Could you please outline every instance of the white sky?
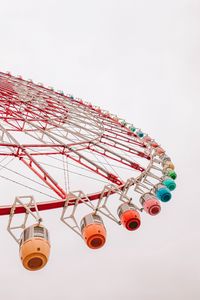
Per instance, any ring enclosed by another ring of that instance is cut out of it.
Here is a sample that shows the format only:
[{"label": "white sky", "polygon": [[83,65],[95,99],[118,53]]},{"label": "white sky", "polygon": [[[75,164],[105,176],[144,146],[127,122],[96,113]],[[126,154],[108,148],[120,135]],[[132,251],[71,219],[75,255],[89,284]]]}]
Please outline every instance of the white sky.
[{"label": "white sky", "polygon": [[0,69],[4,71],[9,70],[14,74],[21,74],[25,78],[53,86],[87,100],[123,117],[140,127],[160,142],[174,161],[178,175],[177,188],[170,203],[163,206],[162,213],[154,219],[144,215],[143,226],[139,231],[134,233],[127,232],[114,224],[108,223],[108,238],[107,245],[99,251],[91,251],[72,233],[59,222],[60,211],[47,212],[43,214],[51,234],[52,247],[51,258],[47,267],[39,272],[28,272],[21,267],[17,245],[6,232],[7,218],[1,218],[0,249],[0,300],[26,299],[61,299],[76,300],[80,299],[131,300],[200,299],[200,260],[199,211],[200,207],[198,189],[199,184],[200,148],[199,136],[200,128],[199,122],[200,36],[200,1],[189,0],[150,1],[146,0],[118,1],[79,1],[46,1],[5,1],[1,0],[0,11]]}]

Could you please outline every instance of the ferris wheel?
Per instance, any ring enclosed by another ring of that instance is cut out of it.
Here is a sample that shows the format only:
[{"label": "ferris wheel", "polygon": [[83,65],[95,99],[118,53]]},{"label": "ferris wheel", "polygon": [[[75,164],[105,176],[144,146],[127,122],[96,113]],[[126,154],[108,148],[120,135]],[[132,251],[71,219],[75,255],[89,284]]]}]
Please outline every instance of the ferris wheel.
[{"label": "ferris wheel", "polygon": [[50,244],[48,231],[41,216],[43,210],[61,209],[60,219],[64,224],[66,228],[71,230],[84,241],[89,248],[94,249],[100,248],[105,244],[107,235],[104,220],[107,218],[130,231],[138,230],[142,222],[140,214],[143,212],[150,216],[155,216],[161,212],[161,205],[167,203],[172,197],[171,193],[176,187],[174,165],[161,146],[138,127],[96,106],[61,91],[56,91],[51,87],[45,87],[40,83],[36,84],[31,80],[25,80],[20,76],[15,77],[8,73],[0,73],[0,181],[3,186],[3,191],[10,202],[0,206],[0,215],[8,215],[8,231],[19,245],[21,262],[25,268],[32,271],[41,269],[46,265],[50,252]]}]

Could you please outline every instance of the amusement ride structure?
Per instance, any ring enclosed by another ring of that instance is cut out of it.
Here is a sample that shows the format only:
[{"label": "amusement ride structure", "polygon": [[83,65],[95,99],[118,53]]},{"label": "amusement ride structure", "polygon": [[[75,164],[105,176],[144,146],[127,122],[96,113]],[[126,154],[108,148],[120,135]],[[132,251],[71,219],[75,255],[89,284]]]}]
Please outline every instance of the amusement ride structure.
[{"label": "amusement ride structure", "polygon": [[48,231],[44,226],[40,211],[55,209],[61,209],[60,219],[66,226],[83,239],[88,247],[92,249],[102,248],[106,241],[106,228],[103,221],[106,217],[130,231],[136,231],[141,225],[140,214],[143,212],[151,216],[155,216],[161,212],[161,206],[171,199],[171,193],[176,187],[174,165],[159,144],[140,129],[111,113],[71,95],[65,94],[61,91],[56,91],[51,87],[44,87],[41,83],[36,84],[29,80],[25,80],[20,76],[15,77],[8,73],[0,73],[0,178],[2,183],[9,182],[8,187],[3,188],[6,195],[19,190],[20,196],[15,196],[10,204],[0,205],[0,215],[9,215],[8,231],[19,245],[21,261],[24,267],[29,270],[38,270],[44,267],[48,260],[50,252],[50,244]]}]

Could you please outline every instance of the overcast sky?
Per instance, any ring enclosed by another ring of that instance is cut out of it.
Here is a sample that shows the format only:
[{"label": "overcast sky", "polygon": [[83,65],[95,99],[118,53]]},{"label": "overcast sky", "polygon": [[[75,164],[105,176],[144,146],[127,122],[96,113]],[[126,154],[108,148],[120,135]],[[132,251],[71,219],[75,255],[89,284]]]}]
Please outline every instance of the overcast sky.
[{"label": "overcast sky", "polygon": [[[47,267],[40,272],[28,272],[22,268],[18,255],[18,247],[6,231],[7,217],[1,218],[0,246],[0,298],[6,300],[61,299],[74,300],[89,299],[164,300],[173,299],[177,300],[200,299],[200,220],[199,216],[200,204],[199,200],[200,134],[199,116],[200,110],[199,98],[200,94],[200,2],[196,0],[140,0],[64,1],[41,0],[29,1],[0,1],[0,71],[10,71],[14,74],[20,74],[26,79],[31,78],[36,82],[42,82],[87,100],[123,117],[145,131],[161,143],[175,163],[178,176],[177,189],[173,194],[173,199],[163,207],[162,213],[155,218],[145,216],[142,229],[134,233],[128,232],[109,222],[109,240],[104,248],[98,251],[91,251],[72,233],[59,222],[60,210],[43,213],[51,234],[52,248],[51,258]],[[1,199],[2,206],[5,199]]]}]

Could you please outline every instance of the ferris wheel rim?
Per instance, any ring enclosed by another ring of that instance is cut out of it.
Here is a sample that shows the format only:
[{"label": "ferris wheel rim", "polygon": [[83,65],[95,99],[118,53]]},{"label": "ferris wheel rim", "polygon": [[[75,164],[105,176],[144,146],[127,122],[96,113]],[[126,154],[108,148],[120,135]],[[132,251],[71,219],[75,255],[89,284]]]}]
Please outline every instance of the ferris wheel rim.
[{"label": "ferris wheel rim", "polygon": [[[120,148],[120,138],[121,140],[121,144],[123,147],[124,138],[123,134],[127,135],[127,141],[132,142],[141,146],[145,147],[145,143],[138,140],[138,136],[128,128],[117,122],[118,125],[120,125],[120,130],[116,129],[116,134],[119,138],[118,145],[119,150]],[[49,202],[44,202],[38,203],[39,210],[47,210],[55,208],[64,207],[65,197],[61,197],[61,199],[57,200],[53,200]],[[98,134],[100,135],[91,140],[86,140],[82,143],[89,143],[94,145],[94,147],[99,147],[105,151],[107,151],[105,147],[101,145],[101,148],[97,143],[102,137],[102,134]],[[125,183],[112,174],[113,175],[109,178],[111,182],[117,184],[119,189],[123,190],[124,185]],[[0,215],[9,214],[11,210],[11,206],[4,206],[0,208]],[[112,133],[114,127],[111,126],[107,133],[103,137],[107,139],[108,142],[113,142],[111,133]],[[73,99],[75,103],[79,103],[86,109],[88,114],[91,115],[87,108],[91,109],[90,104],[85,103],[81,103],[78,99]],[[141,175],[137,178],[142,178],[146,170],[141,168],[135,163],[130,166],[141,171]],[[28,82],[20,78],[17,78],[7,74],[0,72],[0,76],[11,76],[10,78],[14,79],[14,80],[23,82],[24,84]],[[97,200],[100,195],[100,191],[92,194],[88,194],[89,199],[93,200]],[[144,157],[150,161],[149,165],[151,164],[152,158],[151,154],[143,155]],[[98,129],[103,129],[104,123],[97,122]],[[41,88],[41,86],[30,82],[28,83],[29,87],[31,84],[36,87]],[[22,208],[16,208],[16,213],[24,212]],[[42,89],[48,92],[52,92],[52,91],[52,90],[42,86]],[[62,93],[53,91],[54,94],[60,95]],[[73,148],[74,145],[70,147],[70,151],[74,152]],[[65,99],[69,99],[69,96],[61,96]],[[113,118],[107,117],[113,121],[114,125],[116,125]],[[30,125],[38,129],[34,123]],[[122,159],[128,162],[130,164],[129,160],[125,158]],[[60,144],[60,146],[66,147],[68,145]],[[104,112],[99,112],[99,114],[103,116]],[[141,153],[137,152],[136,155],[141,156]],[[131,140],[132,137],[136,139]],[[107,121],[106,117],[104,121]],[[52,126],[54,122],[53,123],[51,119]],[[56,141],[55,137],[54,138]]]}]

